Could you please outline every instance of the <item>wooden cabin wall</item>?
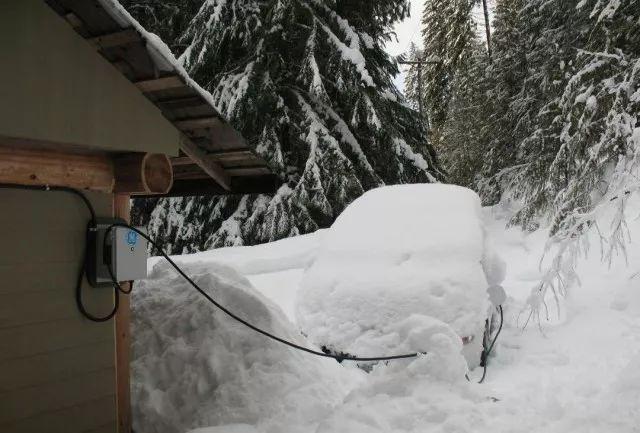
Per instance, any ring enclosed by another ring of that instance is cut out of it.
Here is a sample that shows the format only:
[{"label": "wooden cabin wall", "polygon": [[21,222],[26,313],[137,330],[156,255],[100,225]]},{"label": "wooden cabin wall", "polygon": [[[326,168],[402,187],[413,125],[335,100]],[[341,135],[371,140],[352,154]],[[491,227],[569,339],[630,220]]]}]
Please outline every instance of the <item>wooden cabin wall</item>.
[{"label": "wooden cabin wall", "polygon": [[[88,321],[78,312],[74,296],[77,275],[82,263],[86,226],[89,219],[88,211],[78,197],[62,192],[0,190],[0,433],[36,432],[61,433],[88,432],[117,432],[114,321],[95,323]],[[87,308],[96,314],[106,314],[112,308],[113,294],[112,289],[93,289],[85,282],[84,292]],[[87,193],[100,216],[112,216],[113,197],[107,194]]]}]

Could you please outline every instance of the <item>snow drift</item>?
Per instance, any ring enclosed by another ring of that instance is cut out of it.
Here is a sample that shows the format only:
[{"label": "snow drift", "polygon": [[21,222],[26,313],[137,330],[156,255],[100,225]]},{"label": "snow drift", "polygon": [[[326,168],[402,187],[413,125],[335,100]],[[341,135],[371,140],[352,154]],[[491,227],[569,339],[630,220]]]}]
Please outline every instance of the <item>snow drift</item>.
[{"label": "snow drift", "polygon": [[[465,365],[459,337],[446,323],[420,314],[387,323],[390,336],[411,347],[429,347],[429,354],[420,358],[379,364],[368,374],[346,362],[341,365],[291,351],[239,327],[198,297],[162,261],[153,269],[151,280],[135,285],[133,302],[134,348],[132,379],[135,428],[141,432],[210,433],[281,433],[462,432],[566,433],[637,432],[640,421],[640,352],[640,293],[637,289],[640,278],[640,248],[636,242],[628,246],[629,269],[622,260],[604,268],[597,253],[598,237],[591,237],[592,253],[577,269],[584,285],[563,301],[563,315],[550,314],[549,320],[523,330],[517,314],[526,304],[532,285],[542,277],[538,260],[544,250],[548,232],[523,233],[518,227],[504,228],[514,211],[501,206],[484,210],[485,227],[509,262],[509,273],[504,284],[510,296],[505,307],[505,324],[484,385],[475,384],[481,371],[470,371],[471,383],[464,380]],[[313,256],[319,239],[312,235],[254,248],[231,248],[175,258],[182,267],[219,300],[258,324],[300,342],[297,326],[286,321],[275,304],[287,307],[289,300],[279,292],[296,293],[305,262],[298,256]],[[244,278],[216,261],[238,264],[270,302],[254,291]],[[629,215],[629,230],[634,240],[640,231],[640,201]],[[280,256],[281,262],[267,265],[263,258]]]},{"label": "snow drift", "polygon": [[403,327],[402,323],[412,316],[432,317],[449,324],[460,337],[474,336],[475,349],[469,364],[478,364],[483,325],[489,309],[487,290],[488,284],[500,284],[504,276],[504,266],[488,246],[483,229],[480,200],[472,190],[450,185],[433,184],[384,187],[366,193],[349,206],[324,236],[316,259],[303,278],[297,301],[297,322],[314,343],[327,346],[334,350],[365,356],[412,351],[428,351],[427,343],[409,339],[410,327]]},{"label": "snow drift", "polygon": [[[149,280],[138,282],[133,293],[132,332],[134,336],[132,363],[132,396],[134,427],[137,432],[181,433],[193,428],[230,424],[249,424],[258,427],[263,433],[283,431],[283,425],[305,425],[319,421],[346,395],[346,387],[360,376],[350,373],[332,360],[314,357],[274,342],[235,322],[211,305],[163,261],[155,264]],[[178,262],[194,281],[225,306],[254,324],[279,336],[304,345],[304,341],[276,306],[254,290],[249,281],[230,268],[210,261],[185,263]]]}]

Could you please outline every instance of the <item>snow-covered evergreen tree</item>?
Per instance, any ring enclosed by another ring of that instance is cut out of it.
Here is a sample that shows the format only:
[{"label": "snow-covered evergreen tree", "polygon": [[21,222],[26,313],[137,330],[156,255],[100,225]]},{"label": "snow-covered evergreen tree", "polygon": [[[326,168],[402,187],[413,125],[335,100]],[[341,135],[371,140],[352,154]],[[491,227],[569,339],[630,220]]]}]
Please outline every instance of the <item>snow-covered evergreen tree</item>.
[{"label": "snow-covered evergreen tree", "polygon": [[450,182],[472,187],[484,160],[484,150],[480,139],[487,109],[488,101],[484,93],[487,89],[486,70],[490,61],[485,43],[481,39],[472,12],[477,0],[460,0],[452,1],[426,0],[422,19],[423,29],[424,51],[412,46],[409,56],[411,64],[405,80],[405,93],[415,109],[422,102],[425,119],[429,119],[430,139],[435,149],[441,157]]},{"label": "snow-covered evergreen tree", "polygon": [[552,158],[548,158],[549,178],[541,187],[548,189],[548,199],[554,212],[554,229],[561,230],[580,220],[583,213],[604,202],[621,199],[640,185],[640,75],[640,1],[632,0],[624,2],[594,0],[577,2],[577,15],[582,23],[578,40],[582,42],[574,55],[574,66],[559,95],[553,102],[554,114],[543,133],[557,140],[558,145]]},{"label": "snow-covered evergreen tree", "polygon": [[406,59],[410,65],[407,71],[404,80],[404,95],[409,105],[415,110],[419,112],[421,107],[423,111],[423,117],[427,118],[426,113],[426,108],[427,104],[425,92],[426,87],[423,85],[424,75],[423,70],[414,63],[424,61],[424,52],[418,48],[416,44],[412,42],[409,48],[409,52]]},{"label": "snow-covered evergreen tree", "polygon": [[[542,280],[532,291],[529,301],[531,312],[539,317],[546,311],[544,300],[549,290],[557,297],[565,293],[577,276],[574,270],[588,232],[597,229],[603,259],[610,263],[615,255],[626,255],[627,234],[625,220],[627,203],[630,196],[640,191],[640,46],[640,2],[633,0],[625,1],[581,0],[575,4],[572,30],[577,32],[570,72],[565,73],[559,95],[550,101],[539,113],[541,129],[536,135],[554,141],[553,155],[542,164],[547,171],[547,181],[535,179],[531,190],[538,192],[552,222],[552,236],[547,245],[553,256]],[[609,227],[599,227],[598,222],[603,216],[610,221]]]},{"label": "snow-covered evergreen tree", "polygon": [[432,60],[424,64],[425,91],[431,126],[436,134],[446,120],[452,89],[452,82],[455,76],[461,57],[475,35],[475,25],[472,15],[472,11],[475,0],[426,0],[422,19],[423,31],[423,50],[427,59]]},{"label": "snow-covered evergreen tree", "polygon": [[[610,260],[614,253],[624,253],[624,220],[626,203],[629,196],[640,189],[640,28],[640,0],[573,0],[563,1],[533,0],[525,2],[504,0],[498,2],[495,24],[494,53],[495,61],[487,76],[492,112],[483,122],[484,133],[480,146],[486,149],[487,156],[480,184],[484,200],[493,201],[506,197],[516,197],[524,206],[511,222],[528,227],[539,219],[550,221],[552,235],[548,244],[552,257],[541,282],[534,289],[529,303],[533,312],[540,313],[544,307],[545,294],[551,289],[555,295],[564,293],[574,278],[573,266],[579,256],[581,242],[588,231],[598,228],[605,258]],[[605,213],[613,220],[610,228],[597,227],[596,218]]]},{"label": "snow-covered evergreen tree", "polygon": [[[506,63],[508,73],[517,79],[511,81],[499,73],[506,71],[496,68],[498,83],[511,86],[513,93],[508,101],[498,97],[499,102],[507,106],[508,110],[496,124],[501,125],[502,131],[490,131],[495,137],[504,130],[512,144],[509,148],[513,152],[497,164],[508,167],[500,180],[514,197],[524,198],[525,206],[513,221],[526,225],[537,215],[548,211],[553,192],[566,183],[566,173],[557,178],[549,177],[549,168],[556,156],[560,143],[558,132],[549,129],[558,113],[557,98],[568,78],[573,74],[575,47],[581,44],[580,40],[588,29],[589,23],[580,23],[580,14],[576,13],[577,1],[570,0],[556,4],[537,0],[524,3],[516,16],[516,27],[513,31],[520,46],[511,46],[522,53],[518,56],[520,68],[514,68],[513,63]],[[514,57],[502,52],[499,61],[503,63]],[[495,141],[491,147],[496,147]]]},{"label": "snow-covered evergreen tree", "polygon": [[477,187],[485,203],[494,203],[500,200],[503,191],[504,177],[510,175],[510,169],[515,166],[515,160],[517,153],[517,139],[514,131],[521,114],[513,111],[512,104],[517,104],[527,72],[527,45],[519,14],[527,1],[521,0],[497,0],[494,21],[494,31],[492,40],[493,60],[486,76],[487,100],[482,128],[482,134],[478,136],[478,145],[485,154],[482,168],[477,180]]},{"label": "snow-covered evergreen tree", "polygon": [[456,74],[451,83],[451,97],[445,121],[440,130],[434,145],[448,174],[448,181],[464,186],[473,188],[486,159],[486,151],[480,138],[484,132],[487,110],[491,105],[487,98],[487,72],[489,65],[489,59],[484,42],[473,36],[460,59]]},{"label": "snow-covered evergreen tree", "polygon": [[622,103],[625,94],[618,85],[626,89],[635,84],[633,65],[637,57],[638,19],[638,1],[617,2],[570,0],[562,2],[533,0],[528,2],[498,1],[494,42],[496,60],[488,75],[489,99],[492,103],[491,117],[485,120],[485,147],[489,156],[486,161],[482,178],[481,191],[490,202],[498,198],[504,190],[525,204],[513,222],[527,226],[539,216],[554,216],[556,230],[574,210],[589,208],[593,205],[591,192],[610,175],[608,166],[619,157],[620,145],[612,128],[618,128],[622,120],[616,119],[611,111],[628,116],[625,136],[632,133],[637,111],[631,100]]},{"label": "snow-covered evergreen tree", "polygon": [[[382,48],[390,36],[390,25],[408,14],[408,0],[351,0],[347,1],[293,0],[203,0],[193,17],[175,16],[160,2],[126,0],[125,6],[154,32],[167,23],[174,23],[177,29],[164,34],[171,46],[179,52],[181,61],[197,81],[212,93],[217,108],[249,141],[256,150],[287,183],[273,196],[162,199],[155,203],[149,227],[153,234],[162,238],[172,251],[178,253],[222,246],[259,243],[304,233],[328,226],[347,205],[366,190],[383,184],[431,182],[442,178],[434,153],[426,139],[426,131],[416,112],[405,106],[391,80],[398,67]],[[179,6],[176,15],[189,14],[194,2],[173,0]]]}]

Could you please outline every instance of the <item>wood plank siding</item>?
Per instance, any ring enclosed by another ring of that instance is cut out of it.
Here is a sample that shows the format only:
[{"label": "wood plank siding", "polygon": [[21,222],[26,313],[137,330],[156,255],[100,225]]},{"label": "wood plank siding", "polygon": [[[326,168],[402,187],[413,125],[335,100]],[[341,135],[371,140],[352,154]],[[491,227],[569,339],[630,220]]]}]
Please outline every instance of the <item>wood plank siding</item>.
[{"label": "wood plank siding", "polygon": [[[76,307],[74,296],[77,274],[82,263],[85,231],[89,215],[83,203],[75,196],[60,192],[0,190],[0,431],[4,433],[19,433],[28,432],[69,433],[91,431],[116,432],[115,353],[114,322],[92,323],[82,317]],[[84,292],[87,308],[96,314],[104,314],[112,308],[113,292],[109,289],[92,289],[85,283]],[[111,215],[113,197],[107,194],[89,193],[98,215]]]}]

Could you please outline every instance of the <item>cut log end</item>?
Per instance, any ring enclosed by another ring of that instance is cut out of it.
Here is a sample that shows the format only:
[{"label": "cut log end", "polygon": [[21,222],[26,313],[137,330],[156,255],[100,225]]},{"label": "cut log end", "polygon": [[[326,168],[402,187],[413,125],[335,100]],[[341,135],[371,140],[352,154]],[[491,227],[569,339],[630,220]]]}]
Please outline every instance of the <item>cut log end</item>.
[{"label": "cut log end", "polygon": [[156,194],[165,194],[169,192],[173,184],[173,171],[172,166],[168,157],[162,154],[138,153],[120,155],[115,158],[115,176],[116,182],[114,190],[115,193],[125,193],[134,195],[139,194],[151,195]]}]

